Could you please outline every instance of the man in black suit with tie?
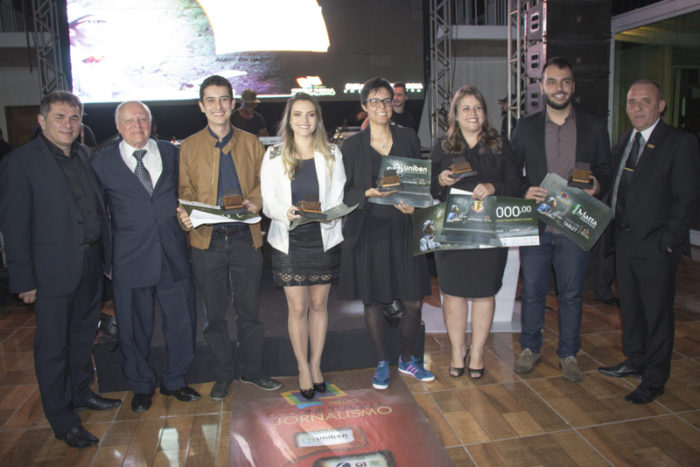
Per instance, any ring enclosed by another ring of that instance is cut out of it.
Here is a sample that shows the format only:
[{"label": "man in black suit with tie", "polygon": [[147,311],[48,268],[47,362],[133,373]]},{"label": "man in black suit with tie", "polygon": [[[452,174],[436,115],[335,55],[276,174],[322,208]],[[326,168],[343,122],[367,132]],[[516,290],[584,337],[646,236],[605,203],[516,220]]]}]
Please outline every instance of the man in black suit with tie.
[{"label": "man in black suit with tie", "polygon": [[106,410],[120,406],[120,400],[103,398],[90,390],[94,375],[90,354],[97,329],[102,290],[103,258],[109,254],[109,232],[99,185],[89,161],[89,149],[77,142],[82,118],[82,104],[76,96],[64,91],[55,91],[42,98],[38,120],[42,132],[39,136],[6,156],[0,164],[0,229],[4,235],[11,290],[19,293],[19,298],[27,304],[33,303],[36,319],[36,335],[34,343],[34,363],[44,412],[57,438],[65,441],[69,446],[81,448],[95,445],[99,440],[83,428],[80,417],[74,412],[79,409]]},{"label": "man in black suit with tie", "polygon": [[[546,190],[538,186],[549,171],[567,178],[573,169],[584,164],[591,169],[592,187],[585,190],[593,196],[602,197],[609,186],[611,170],[610,143],[605,120],[575,108],[572,102],[575,88],[572,66],[566,58],[554,57],[546,61],[540,85],[546,101],[546,109],[520,120],[515,128],[512,139],[513,151],[526,172],[523,189],[524,198],[545,202]],[[541,358],[542,332],[545,314],[545,301],[551,269],[555,270],[559,296],[559,343],[557,351],[563,379],[573,382],[580,382],[582,378],[576,356],[580,348],[580,327],[582,315],[582,289],[590,254],[555,229],[540,222],[540,246],[520,247],[521,267],[523,283],[520,345],[523,351],[513,367],[516,373],[530,373]]]},{"label": "man in black suit with tie", "polygon": [[168,355],[161,377],[160,392],[186,402],[199,399],[199,393],[186,385],[185,378],[194,358],[196,321],[194,292],[186,238],[176,218],[178,179],[178,150],[171,143],[150,139],[151,123],[150,109],[141,102],[131,101],[118,105],[115,114],[116,127],[123,140],[99,152],[93,159],[93,166],[101,182],[106,202],[111,214],[113,242],[112,266],[115,312],[118,325],[119,347],[124,374],[134,393],[131,404],[133,412],[143,412],[151,406],[151,399],[158,380],[156,372],[148,362],[154,322],[154,306],[157,299],[161,313],[163,334]]},{"label": "man in black suit with tie", "polygon": [[697,213],[699,197],[698,184],[700,177],[700,152],[697,139],[693,135],[667,125],[661,119],[666,107],[659,86],[650,80],[639,80],[630,87],[627,96],[626,111],[633,128],[621,136],[614,150],[616,174],[611,203],[614,210],[617,279],[621,305],[623,362],[615,366],[598,368],[601,373],[614,377],[641,376],[641,384],[624,399],[635,404],[649,403],[664,392],[664,386],[669,377],[674,337],[674,320],[675,274],[682,255],[689,253],[689,228]]}]

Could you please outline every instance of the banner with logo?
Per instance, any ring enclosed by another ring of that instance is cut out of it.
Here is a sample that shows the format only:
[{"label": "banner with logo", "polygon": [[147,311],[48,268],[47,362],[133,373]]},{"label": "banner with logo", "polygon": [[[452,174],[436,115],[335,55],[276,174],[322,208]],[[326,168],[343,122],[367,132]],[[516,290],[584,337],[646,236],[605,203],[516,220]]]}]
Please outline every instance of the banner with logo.
[{"label": "banner with logo", "polygon": [[494,247],[503,247],[533,245],[539,244],[535,201],[518,198],[490,196],[482,200],[473,200],[471,192],[455,189],[451,189],[446,201],[429,208],[416,210],[414,214],[414,243],[413,254],[417,255],[440,250],[471,249]]},{"label": "banner with logo", "polygon": [[[326,393],[319,393],[311,400],[304,399],[297,390],[278,393],[247,392],[247,396],[237,391],[233,401],[229,454],[229,465],[244,466],[293,466],[326,467],[349,466],[386,467],[415,465],[444,466],[452,465],[437,435],[398,375],[394,374],[389,391],[378,391],[367,387],[372,375],[366,371],[346,372],[345,377],[354,375],[353,389],[346,389],[341,381],[328,385]],[[357,388],[358,383],[364,383],[361,389]]]},{"label": "banner with logo", "polygon": [[392,156],[382,156],[377,182],[378,186],[387,170],[394,170],[399,177],[401,183],[399,191],[390,195],[385,198],[377,197],[369,197],[368,201],[376,204],[389,205],[393,205],[400,204],[402,201],[409,206],[418,207],[427,207],[432,205],[433,201],[430,193],[431,173],[431,161],[427,159],[421,159],[407,158]]},{"label": "banner with logo", "polygon": [[566,180],[557,174],[548,173],[540,185],[540,187],[547,189],[547,194],[544,202],[538,204],[537,211],[539,219],[555,228],[585,250],[590,250],[603,232],[612,218],[612,209],[599,200],[578,188],[568,186]]}]

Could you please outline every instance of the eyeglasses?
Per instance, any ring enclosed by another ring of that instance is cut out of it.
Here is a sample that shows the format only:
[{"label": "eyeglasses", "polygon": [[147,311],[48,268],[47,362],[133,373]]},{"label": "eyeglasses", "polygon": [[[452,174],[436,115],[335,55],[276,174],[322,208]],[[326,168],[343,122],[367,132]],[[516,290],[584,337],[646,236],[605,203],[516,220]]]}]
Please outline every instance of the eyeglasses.
[{"label": "eyeglasses", "polygon": [[381,104],[382,106],[387,107],[391,106],[393,102],[393,99],[389,98],[381,99],[377,98],[373,98],[365,101],[370,107],[375,108],[379,108]]}]

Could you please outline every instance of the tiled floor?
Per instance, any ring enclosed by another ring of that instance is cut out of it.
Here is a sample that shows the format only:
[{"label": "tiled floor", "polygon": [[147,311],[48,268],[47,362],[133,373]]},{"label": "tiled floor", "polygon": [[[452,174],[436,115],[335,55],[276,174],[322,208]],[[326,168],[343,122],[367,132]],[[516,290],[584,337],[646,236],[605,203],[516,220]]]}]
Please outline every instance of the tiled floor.
[{"label": "tiled floor", "polygon": [[[675,350],[671,378],[662,397],[650,405],[638,406],[626,403],[622,397],[636,386],[636,379],[610,379],[596,372],[597,366],[615,364],[621,359],[618,309],[592,301],[590,293],[585,296],[582,336],[583,349],[578,358],[585,376],[581,385],[562,380],[555,352],[557,337],[557,313],[547,312],[543,360],[530,375],[516,375],[511,369],[519,350],[517,334],[493,334],[488,341],[485,377],[475,382],[466,377],[452,378],[448,375],[449,345],[446,335],[428,335],[426,339],[426,363],[438,376],[434,383],[422,383],[403,377],[411,392],[440,437],[455,465],[700,465],[700,264],[684,260],[678,273]],[[0,310],[0,465],[47,465],[51,466],[182,465],[194,466],[225,465],[228,454],[227,435],[230,423],[231,399],[216,403],[205,397],[189,405],[155,394],[151,410],[139,415],[130,412],[128,392],[108,394],[126,401],[121,409],[105,412],[81,412],[85,427],[102,439],[99,446],[83,450],[67,448],[63,442],[55,440],[43,415],[33,369],[32,342],[35,327],[32,309],[15,303]],[[194,385],[203,394],[208,394],[211,383]],[[296,385],[294,378],[280,378],[288,385]],[[550,297],[551,305],[556,309],[556,298]]]}]

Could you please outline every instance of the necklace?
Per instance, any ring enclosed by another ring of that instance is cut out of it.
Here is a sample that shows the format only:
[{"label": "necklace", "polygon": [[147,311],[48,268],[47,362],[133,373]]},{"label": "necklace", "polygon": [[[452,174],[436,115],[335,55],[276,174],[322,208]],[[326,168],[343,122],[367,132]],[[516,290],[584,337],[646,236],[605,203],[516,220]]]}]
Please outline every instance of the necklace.
[{"label": "necklace", "polygon": [[378,138],[374,139],[373,143],[378,146],[382,149],[382,152],[386,153],[387,151],[388,145],[392,142],[391,135],[388,135],[390,136],[384,138],[381,142]]}]

